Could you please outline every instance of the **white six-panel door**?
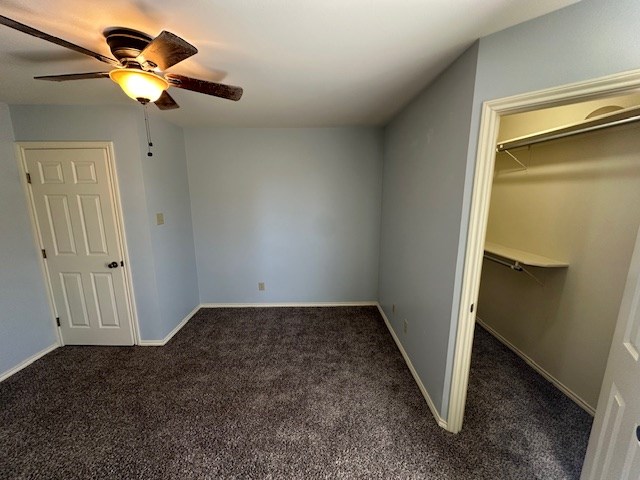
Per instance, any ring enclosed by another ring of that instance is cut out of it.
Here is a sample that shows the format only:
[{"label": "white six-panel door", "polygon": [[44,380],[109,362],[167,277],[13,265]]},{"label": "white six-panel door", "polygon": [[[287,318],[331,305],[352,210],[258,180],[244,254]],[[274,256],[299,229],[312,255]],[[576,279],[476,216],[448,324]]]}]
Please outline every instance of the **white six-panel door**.
[{"label": "white six-panel door", "polygon": [[639,230],[631,263],[603,382],[582,475],[582,480],[613,480],[640,479],[640,241]]},{"label": "white six-panel door", "polygon": [[114,191],[109,162],[110,149],[106,145],[91,147],[39,147],[28,144],[19,146],[22,160],[30,178],[30,190],[37,228],[46,256],[45,260],[53,298],[64,343],[80,345],[133,345],[132,321],[129,308],[123,262],[124,258],[114,202]]}]

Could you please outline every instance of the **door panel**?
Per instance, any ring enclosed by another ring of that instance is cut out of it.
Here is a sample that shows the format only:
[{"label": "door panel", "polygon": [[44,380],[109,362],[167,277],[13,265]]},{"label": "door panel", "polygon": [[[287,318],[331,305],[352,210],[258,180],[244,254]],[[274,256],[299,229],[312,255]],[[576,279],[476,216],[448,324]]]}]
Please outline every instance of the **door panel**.
[{"label": "door panel", "polygon": [[78,205],[85,248],[87,255],[108,255],[104,225],[102,217],[102,208],[99,195],[78,195]]},{"label": "door panel", "polygon": [[57,255],[61,255],[68,254],[73,255],[77,254],[71,224],[70,215],[67,197],[63,195],[45,195],[44,199],[47,211],[47,217],[51,234],[54,250]]},{"label": "door panel", "polygon": [[85,299],[84,289],[82,283],[82,278],[81,273],[75,272],[68,272],[64,273],[60,273],[64,303],[65,308],[69,322],[69,328],[86,327],[90,326]]},{"label": "door panel", "polygon": [[72,169],[74,177],[74,182],[77,184],[96,184],[97,180],[95,166],[93,162],[78,161],[74,161],[72,164]]},{"label": "door panel", "polygon": [[133,345],[133,337],[124,272],[122,264],[123,250],[118,232],[109,162],[109,151],[106,147],[84,148],[38,148],[22,147],[27,171],[31,176],[31,191],[40,237],[47,254],[46,259],[56,311],[60,319],[60,327],[65,344]]},{"label": "door panel", "polygon": [[624,342],[629,354],[637,361],[639,357],[640,343],[640,309],[638,305],[640,302],[640,292],[635,299],[632,309],[634,313],[635,317],[632,322],[630,321],[625,335]]},{"label": "door panel", "polygon": [[40,174],[39,178],[42,184],[63,184],[64,182],[62,167],[62,165],[60,162],[52,161],[43,161],[38,161],[38,170]]},{"label": "door panel", "polygon": [[631,263],[608,361],[583,471],[582,478],[590,480],[627,479],[640,479],[640,387],[640,361],[638,355],[638,332],[640,324],[640,230]]},{"label": "door panel", "polygon": [[119,327],[120,323],[117,308],[116,298],[112,275],[107,273],[91,273],[94,295],[96,299],[96,306],[99,324],[102,328]]}]

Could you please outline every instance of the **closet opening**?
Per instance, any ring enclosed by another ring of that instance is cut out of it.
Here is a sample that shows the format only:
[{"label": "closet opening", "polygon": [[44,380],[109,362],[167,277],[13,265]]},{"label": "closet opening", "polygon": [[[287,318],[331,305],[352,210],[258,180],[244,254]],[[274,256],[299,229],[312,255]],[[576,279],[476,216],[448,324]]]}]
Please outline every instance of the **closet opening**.
[{"label": "closet opening", "polygon": [[[599,396],[640,220],[640,121],[619,124],[613,117],[640,105],[640,95],[635,94],[504,116],[500,123],[497,146],[514,146],[497,152],[496,156],[476,317],[478,328],[473,347],[483,349],[485,355],[504,355],[503,361],[490,366],[479,354],[472,357],[472,388],[475,374],[483,376],[482,367],[492,368],[492,380],[507,386],[505,395],[516,395],[505,402],[521,413],[518,420],[531,436],[545,435],[568,471],[580,472]],[[552,134],[562,125],[579,125],[603,118],[612,121],[603,128],[557,137]],[[494,342],[504,345],[524,361],[511,361]],[[549,132],[551,139],[529,144],[539,132]],[[472,389],[468,395],[468,404],[475,404]]]},{"label": "closet opening", "polygon": [[[571,478],[578,478],[596,411],[624,294],[640,221],[640,71],[484,104],[464,271],[448,423],[451,430],[459,431],[466,402],[469,422],[480,416],[506,441],[515,439],[514,448],[546,442],[557,468]],[[495,412],[476,411],[481,400],[473,396],[484,387],[498,404]],[[588,450],[602,450],[605,446],[599,445]]]}]

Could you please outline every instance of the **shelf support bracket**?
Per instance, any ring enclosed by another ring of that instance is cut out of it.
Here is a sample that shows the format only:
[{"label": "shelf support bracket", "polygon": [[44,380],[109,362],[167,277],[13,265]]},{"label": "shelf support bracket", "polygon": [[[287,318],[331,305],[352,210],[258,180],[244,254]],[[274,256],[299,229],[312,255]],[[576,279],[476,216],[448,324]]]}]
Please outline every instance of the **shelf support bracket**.
[{"label": "shelf support bracket", "polygon": [[[504,149],[506,150],[501,150],[508,155],[521,167],[518,171],[523,170],[527,170],[527,166],[524,164],[515,156],[508,150]],[[499,153],[501,151],[498,149],[495,151]]]},{"label": "shelf support bracket", "polygon": [[484,258],[499,264],[507,267],[514,271],[526,273],[530,277],[537,283],[542,286],[544,285],[537,277],[523,266],[520,262],[516,261],[513,263],[508,262],[502,259],[494,257],[495,256],[484,254]]},{"label": "shelf support bracket", "polygon": [[525,268],[518,262],[516,261],[514,265],[511,268],[517,271],[518,271],[522,272],[526,274],[539,284],[540,286],[544,286],[544,285],[535,275]]}]

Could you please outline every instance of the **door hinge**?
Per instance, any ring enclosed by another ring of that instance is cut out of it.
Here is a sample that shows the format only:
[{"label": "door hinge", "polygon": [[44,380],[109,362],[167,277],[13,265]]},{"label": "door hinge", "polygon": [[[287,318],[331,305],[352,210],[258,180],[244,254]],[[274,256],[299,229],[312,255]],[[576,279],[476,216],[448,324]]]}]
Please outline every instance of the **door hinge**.
[{"label": "door hinge", "polygon": [[124,261],[121,261],[120,263],[121,267],[124,267]]},{"label": "door hinge", "polygon": [[31,184],[32,183],[30,173],[26,173],[26,179],[28,184]]},{"label": "door hinge", "polygon": [[60,319],[59,317],[56,317],[56,323],[59,328],[61,326]]},{"label": "door hinge", "polygon": [[44,249],[42,249],[42,255],[45,260],[47,257],[46,250]]},{"label": "door hinge", "polygon": [[470,313],[473,313],[474,309],[474,304],[471,304],[470,309]]}]

